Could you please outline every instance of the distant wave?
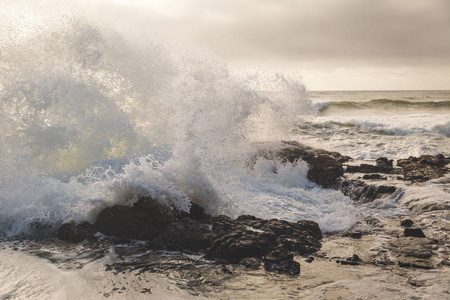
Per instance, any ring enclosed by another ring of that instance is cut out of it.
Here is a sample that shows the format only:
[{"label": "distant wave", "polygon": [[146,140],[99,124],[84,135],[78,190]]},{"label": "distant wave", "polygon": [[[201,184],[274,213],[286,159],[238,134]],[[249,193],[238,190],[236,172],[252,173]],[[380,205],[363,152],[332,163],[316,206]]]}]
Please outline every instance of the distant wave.
[{"label": "distant wave", "polygon": [[383,135],[391,135],[402,136],[418,134],[436,134],[448,137],[450,137],[450,122],[440,123],[430,126],[415,124],[414,126],[406,127],[397,126],[380,122],[369,121],[355,120],[350,120],[342,122],[330,120],[323,124],[314,124],[315,127],[318,128],[328,125],[329,126],[335,126],[349,128],[353,128],[364,131],[377,133]]},{"label": "distant wave", "polygon": [[441,109],[450,110],[450,101],[435,101],[431,102],[419,101],[394,100],[390,99],[375,99],[365,102],[340,101],[338,102],[325,102],[317,103],[316,107],[322,112],[329,110],[336,109],[351,109],[355,110],[362,109],[408,109],[406,108],[415,109]]}]

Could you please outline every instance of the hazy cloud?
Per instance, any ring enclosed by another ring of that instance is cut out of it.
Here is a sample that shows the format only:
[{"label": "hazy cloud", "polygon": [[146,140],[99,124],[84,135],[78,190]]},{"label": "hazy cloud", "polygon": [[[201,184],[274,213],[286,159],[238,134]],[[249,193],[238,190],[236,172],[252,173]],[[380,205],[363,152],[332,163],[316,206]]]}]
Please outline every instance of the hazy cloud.
[{"label": "hazy cloud", "polygon": [[[450,68],[450,0],[417,0],[409,1],[387,0],[273,0],[231,0],[221,1],[203,0],[129,1],[116,1],[117,7],[109,1],[103,9],[122,16],[115,21],[126,23],[132,22],[145,24],[151,33],[209,50],[234,68],[256,66],[273,69],[296,69],[306,77],[315,72],[317,77],[320,72],[346,70],[353,67],[355,71],[364,70],[370,73],[370,69],[404,71],[408,72],[427,73],[427,79],[434,71],[436,80],[440,78],[439,86],[445,85],[450,89],[450,80],[441,78]],[[435,88],[437,81],[429,83],[431,88]]]}]

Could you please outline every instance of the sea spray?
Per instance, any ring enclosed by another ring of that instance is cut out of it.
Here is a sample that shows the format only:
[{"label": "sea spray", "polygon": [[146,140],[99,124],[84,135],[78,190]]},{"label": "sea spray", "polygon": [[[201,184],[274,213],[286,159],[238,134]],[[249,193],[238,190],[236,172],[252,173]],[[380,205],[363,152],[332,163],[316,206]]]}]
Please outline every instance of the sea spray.
[{"label": "sea spray", "polygon": [[[253,169],[248,167],[256,142],[287,138],[295,124],[318,112],[307,98],[303,84],[276,75],[270,82],[271,90],[278,93],[261,93],[252,86],[259,76],[250,79],[232,74],[225,65],[205,56],[173,48],[147,37],[145,43],[120,34],[105,24],[82,16],[77,9],[58,9],[61,5],[50,2],[38,7],[24,3],[2,5],[2,14],[9,14],[1,22],[2,33],[1,44],[0,103],[1,146],[0,197],[1,235],[14,235],[27,232],[34,223],[53,227],[67,221],[93,221],[101,208],[118,203],[129,204],[136,200],[136,195],[149,195],[185,210],[189,209],[189,199],[200,203],[212,214],[224,213],[233,216],[249,213],[268,218],[275,217],[292,220],[309,218],[318,221],[324,230],[337,230],[347,228],[355,221],[356,210],[350,205],[350,200],[339,192],[322,189],[306,179],[307,166],[301,162],[296,165],[260,161]],[[49,14],[42,13],[48,8]],[[275,167],[279,172],[270,171]]]}]

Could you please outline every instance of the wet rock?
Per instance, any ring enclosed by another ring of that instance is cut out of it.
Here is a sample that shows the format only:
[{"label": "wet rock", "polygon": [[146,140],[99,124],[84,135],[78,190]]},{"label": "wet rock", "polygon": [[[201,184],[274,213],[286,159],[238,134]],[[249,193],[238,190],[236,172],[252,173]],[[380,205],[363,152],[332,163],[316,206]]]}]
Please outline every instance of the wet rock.
[{"label": "wet rock", "polygon": [[276,272],[282,274],[287,274],[292,276],[296,276],[300,274],[300,264],[293,260],[293,254],[285,251],[281,251],[277,250],[279,251],[274,251],[270,253],[264,257],[264,267],[266,271],[272,272]]},{"label": "wet rock", "polygon": [[213,259],[238,260],[247,257],[254,257],[259,258],[276,249],[281,249],[294,252],[298,254],[307,254],[317,252],[321,247],[320,239],[322,235],[318,224],[312,221],[306,221],[290,222],[276,219],[268,220],[259,219],[253,216],[244,215],[239,217],[235,220],[224,216],[214,217],[213,224],[214,241],[211,246],[206,252],[208,258]]},{"label": "wet rock", "polygon": [[432,249],[437,243],[437,241],[424,237],[425,238],[405,237],[401,237],[397,239],[390,242],[389,246],[392,253],[396,258],[399,266],[404,267],[420,268],[429,269],[435,267],[432,259],[433,257],[433,253]]},{"label": "wet rock", "polygon": [[280,147],[274,150],[268,150],[262,151],[256,155],[261,156],[271,159],[279,159],[286,162],[296,163],[300,160],[304,161],[308,164],[309,168],[307,176],[309,180],[318,184],[326,188],[330,188],[335,186],[339,183],[339,179],[344,173],[343,166],[342,164],[351,158],[344,156],[337,152],[331,152],[321,149],[316,149],[299,143],[294,141],[284,141]]},{"label": "wet rock", "polygon": [[92,238],[96,232],[94,226],[90,223],[84,222],[77,224],[74,222],[68,222],[70,223],[65,223],[57,229],[56,233],[56,237],[61,240],[73,243],[79,243],[85,240]]},{"label": "wet rock", "polygon": [[199,250],[208,248],[211,244],[213,239],[213,234],[210,225],[197,222],[187,217],[185,217],[179,221],[168,224],[166,228],[155,238],[151,242],[152,244],[157,246],[157,248],[174,251]]},{"label": "wet rock", "polygon": [[349,231],[344,231],[341,235],[344,237],[348,237],[356,239],[360,239],[362,236],[363,235],[361,231],[357,231],[347,230]]},{"label": "wet rock", "polygon": [[108,207],[101,211],[95,223],[96,229],[106,235],[120,237],[143,240],[150,240],[158,235],[172,222],[176,220],[173,212],[170,208],[166,207],[150,197],[143,197],[131,206],[117,205]]},{"label": "wet rock", "polygon": [[257,258],[251,257],[247,258],[245,258],[239,261],[239,263],[248,269],[253,270],[258,270],[261,264],[261,260]]},{"label": "wet rock", "polygon": [[387,180],[387,177],[383,176],[379,174],[366,174],[368,175],[364,175],[363,178],[365,180]]},{"label": "wet rock", "polygon": [[337,263],[345,265],[361,265],[363,262],[358,255],[355,254],[351,257],[349,257],[344,260],[336,260],[336,264]]},{"label": "wet rock", "polygon": [[376,166],[379,167],[388,168],[392,168],[393,166],[393,160],[389,160],[385,157],[381,157],[377,159],[376,160]]},{"label": "wet rock", "polygon": [[413,206],[409,209],[415,213],[420,213],[433,211],[444,210],[450,210],[450,201],[447,201],[447,203],[439,203],[433,202],[421,203],[413,205]]},{"label": "wet rock", "polygon": [[425,235],[422,230],[423,229],[417,228],[405,228],[404,233],[404,237],[413,237],[424,238],[425,236]]},{"label": "wet rock", "polygon": [[311,263],[316,259],[312,256],[310,256],[304,260],[306,261],[304,262]]},{"label": "wet rock", "polygon": [[215,239],[219,238],[223,236],[231,233],[234,231],[245,231],[246,229],[245,225],[224,215],[220,215],[220,216],[213,218],[213,221],[212,230],[215,236]]},{"label": "wet rock", "polygon": [[404,177],[406,180],[422,182],[441,177],[450,171],[446,166],[450,162],[450,158],[447,158],[440,154],[435,156],[427,155],[423,155],[419,157],[410,157],[407,159],[401,159],[396,162],[398,166],[402,167]]},{"label": "wet rock", "polygon": [[340,189],[344,194],[348,196],[353,200],[358,202],[365,203],[371,202],[377,199],[383,198],[391,196],[399,190],[395,186],[378,185],[369,185],[362,181],[356,180],[349,180],[347,181],[343,181],[340,187]]},{"label": "wet rock", "polygon": [[211,216],[210,215],[206,213],[204,208],[198,204],[194,202],[191,202],[191,205],[189,213],[183,212],[178,212],[178,214],[177,218],[180,219],[187,217],[193,220],[199,220],[197,221],[204,220],[210,220]]},{"label": "wet rock", "polygon": [[211,246],[207,249],[205,258],[210,259],[223,259],[233,261],[238,261],[244,258],[251,257],[261,258],[267,251],[270,247],[271,243],[257,232],[247,230],[243,231],[237,230],[230,234],[225,235],[215,240]]},{"label": "wet rock", "polygon": [[413,224],[414,226],[414,222],[410,219],[405,219],[401,221],[400,225],[403,227],[411,227]]},{"label": "wet rock", "polygon": [[377,165],[366,164],[362,164],[358,166],[354,166],[350,165],[347,166],[345,172],[350,173],[374,173],[395,174],[399,174],[401,173],[401,169],[390,166],[389,165],[381,164],[377,161]]}]

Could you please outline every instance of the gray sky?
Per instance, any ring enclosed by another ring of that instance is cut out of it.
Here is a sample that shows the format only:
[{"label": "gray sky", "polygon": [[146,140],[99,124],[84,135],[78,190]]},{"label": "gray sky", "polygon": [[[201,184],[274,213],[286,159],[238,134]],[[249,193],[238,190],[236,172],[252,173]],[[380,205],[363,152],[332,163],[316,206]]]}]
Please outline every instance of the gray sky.
[{"label": "gray sky", "polygon": [[101,6],[102,12],[114,16],[116,22],[144,26],[153,34],[206,51],[227,64],[232,69],[256,69],[262,71],[279,71],[294,77],[301,77],[309,90],[436,89],[450,89],[450,0],[252,0],[109,0]]}]

